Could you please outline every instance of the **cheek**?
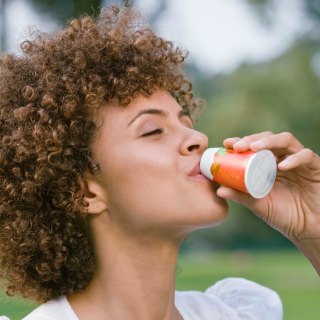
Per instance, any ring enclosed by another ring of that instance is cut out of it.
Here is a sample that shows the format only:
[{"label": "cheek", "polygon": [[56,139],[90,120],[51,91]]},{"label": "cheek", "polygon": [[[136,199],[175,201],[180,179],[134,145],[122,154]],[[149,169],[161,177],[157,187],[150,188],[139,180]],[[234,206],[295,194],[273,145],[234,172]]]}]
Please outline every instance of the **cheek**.
[{"label": "cheek", "polygon": [[153,174],[147,170],[134,170],[132,174],[128,174],[116,179],[113,186],[108,190],[109,209],[117,221],[124,225],[134,227],[134,229],[147,228],[153,227],[160,224],[164,225],[169,223],[168,215],[172,217],[177,210],[173,205],[172,196],[165,187],[165,185]]},{"label": "cheek", "polygon": [[138,150],[141,152],[128,153],[124,149],[118,153],[114,153],[110,159],[105,159],[107,160],[103,166],[106,178],[106,182],[110,181],[113,188],[117,186],[124,188],[142,187],[144,185],[150,186],[151,185],[162,179],[167,179],[176,172],[175,168],[174,161],[167,156],[163,156],[161,153],[145,152],[142,150]]},{"label": "cheek", "polygon": [[172,178],[175,174],[176,170],[172,160],[160,155],[156,156],[151,153],[135,153],[130,155],[128,152],[121,151],[112,155],[109,159],[105,156],[105,163],[101,161],[102,175],[103,183],[110,201],[126,203],[134,203],[138,204],[146,202],[146,207],[148,199],[153,199],[153,201],[164,196],[165,186],[173,180]]}]

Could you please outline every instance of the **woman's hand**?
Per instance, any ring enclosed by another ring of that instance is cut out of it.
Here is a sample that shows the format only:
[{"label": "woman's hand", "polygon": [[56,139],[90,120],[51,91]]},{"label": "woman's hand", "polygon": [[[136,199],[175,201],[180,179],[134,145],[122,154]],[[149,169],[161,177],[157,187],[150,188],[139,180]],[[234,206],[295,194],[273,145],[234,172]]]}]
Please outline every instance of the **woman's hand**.
[{"label": "woman's hand", "polygon": [[218,195],[224,198],[233,200],[246,206],[273,227],[281,232],[292,241],[297,244],[307,241],[315,241],[320,243],[320,157],[311,150],[306,148],[290,133],[286,133],[274,134],[270,132],[264,132],[240,138],[229,138],[224,141],[224,146],[238,151],[270,149],[277,156],[278,168],[277,177],[272,190],[267,196],[261,199],[255,199],[249,195],[223,186],[218,191]]}]

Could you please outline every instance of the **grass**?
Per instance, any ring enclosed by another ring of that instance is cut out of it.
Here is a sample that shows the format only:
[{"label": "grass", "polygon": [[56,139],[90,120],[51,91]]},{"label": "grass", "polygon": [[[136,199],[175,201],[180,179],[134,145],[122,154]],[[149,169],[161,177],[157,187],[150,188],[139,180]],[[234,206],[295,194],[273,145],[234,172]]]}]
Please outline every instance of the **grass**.
[{"label": "grass", "polygon": [[243,277],[268,287],[279,293],[283,303],[285,320],[299,320],[303,319],[314,320],[319,320],[320,307],[319,303],[320,293],[320,285],[319,278],[315,271],[305,258],[299,252],[295,251],[263,252],[254,252],[239,251],[231,253],[222,253],[186,256],[181,256],[178,264],[177,285],[177,290],[187,290],[194,289],[203,290],[217,281],[226,277]]},{"label": "grass", "polygon": [[[320,295],[320,288],[319,277],[311,266],[307,261],[299,252],[295,251],[259,252],[237,251],[235,252],[220,252],[208,254],[189,254],[181,255],[178,262],[177,271],[177,290],[204,290],[215,282],[226,277],[243,277],[259,283],[273,289],[278,292],[283,302],[284,308],[284,320],[299,320],[303,319],[314,320],[318,320],[320,311],[319,299]],[[36,306],[25,300],[14,298],[8,298],[0,294],[0,315],[6,315],[12,320],[19,320]]]}]

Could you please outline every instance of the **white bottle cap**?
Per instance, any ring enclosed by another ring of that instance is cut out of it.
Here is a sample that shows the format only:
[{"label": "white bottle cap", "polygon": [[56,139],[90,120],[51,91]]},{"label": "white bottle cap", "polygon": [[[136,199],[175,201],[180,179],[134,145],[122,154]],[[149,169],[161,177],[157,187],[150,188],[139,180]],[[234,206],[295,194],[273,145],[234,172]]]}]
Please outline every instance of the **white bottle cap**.
[{"label": "white bottle cap", "polygon": [[249,160],[246,166],[245,177],[245,184],[249,194],[258,199],[264,197],[270,192],[272,188],[276,178],[277,166],[275,157],[270,150],[261,150],[253,155]]}]

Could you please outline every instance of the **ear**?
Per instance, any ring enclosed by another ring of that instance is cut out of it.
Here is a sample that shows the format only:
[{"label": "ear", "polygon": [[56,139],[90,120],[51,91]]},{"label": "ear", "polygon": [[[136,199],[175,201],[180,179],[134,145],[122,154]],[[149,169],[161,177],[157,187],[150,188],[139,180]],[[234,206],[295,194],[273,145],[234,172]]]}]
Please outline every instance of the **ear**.
[{"label": "ear", "polygon": [[103,188],[99,183],[92,175],[88,174],[84,174],[81,178],[77,179],[81,189],[80,191],[84,196],[84,200],[88,203],[87,212],[90,214],[99,214],[107,210],[108,210],[107,199],[105,192]]}]

